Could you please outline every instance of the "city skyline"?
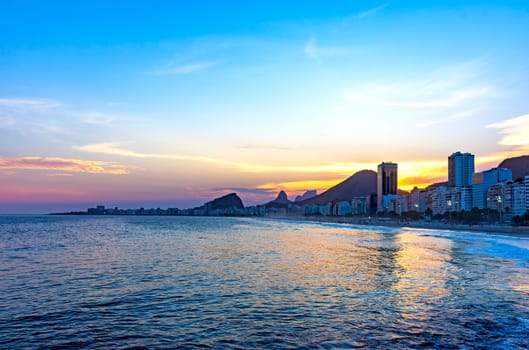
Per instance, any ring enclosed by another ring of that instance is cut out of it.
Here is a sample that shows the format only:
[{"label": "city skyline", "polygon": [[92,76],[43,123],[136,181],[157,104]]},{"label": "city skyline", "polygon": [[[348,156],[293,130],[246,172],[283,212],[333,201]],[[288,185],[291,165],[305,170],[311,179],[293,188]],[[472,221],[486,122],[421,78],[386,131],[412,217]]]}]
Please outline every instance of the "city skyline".
[{"label": "city skyline", "polygon": [[193,5],[156,1],[146,7],[135,3],[124,5],[95,2],[70,5],[66,2],[3,3],[0,13],[0,46],[0,213],[10,212],[10,208],[29,208],[34,212],[47,212],[99,203],[193,207],[227,192],[237,192],[248,206],[265,202],[283,188],[291,197],[313,188],[321,192],[361,169],[375,170],[383,159],[399,163],[399,188],[407,190],[447,179],[447,156],[458,150],[475,154],[475,172],[494,168],[505,158],[529,154],[529,40],[529,5],[520,1],[465,1],[454,4],[436,1],[425,5],[420,2],[306,2],[302,7],[271,2],[231,2],[227,5],[208,1]]}]

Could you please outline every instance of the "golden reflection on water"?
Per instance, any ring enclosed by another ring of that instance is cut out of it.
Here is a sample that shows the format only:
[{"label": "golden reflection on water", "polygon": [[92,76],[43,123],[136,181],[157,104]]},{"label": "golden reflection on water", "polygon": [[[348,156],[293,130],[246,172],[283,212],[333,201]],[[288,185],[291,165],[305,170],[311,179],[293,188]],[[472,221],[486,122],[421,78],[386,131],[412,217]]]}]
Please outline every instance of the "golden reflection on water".
[{"label": "golden reflection on water", "polygon": [[452,248],[453,241],[440,237],[427,236],[405,231],[396,235],[396,240],[399,250],[395,255],[396,267],[394,273],[398,280],[391,286],[396,292],[398,305],[404,318],[423,320],[429,317],[428,312],[441,298],[449,296],[450,293],[446,287],[450,272]]}]

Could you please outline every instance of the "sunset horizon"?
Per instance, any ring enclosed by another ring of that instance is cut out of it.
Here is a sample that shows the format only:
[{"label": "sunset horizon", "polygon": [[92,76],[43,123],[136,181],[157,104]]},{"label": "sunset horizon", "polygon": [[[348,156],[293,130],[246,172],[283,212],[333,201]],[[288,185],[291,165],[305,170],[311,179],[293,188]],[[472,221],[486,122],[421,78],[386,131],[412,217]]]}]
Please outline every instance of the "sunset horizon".
[{"label": "sunset horizon", "polygon": [[308,190],[324,191],[362,169],[376,170],[378,163],[389,160],[399,164],[399,189],[408,190],[447,180],[447,157],[457,150],[476,154],[476,171],[491,169],[507,158],[529,154],[529,66],[527,62],[529,21],[527,4],[515,1],[445,3],[339,2],[311,2],[302,7],[264,2],[223,4],[205,1],[201,6],[161,1],[148,8],[96,2],[72,5],[56,2],[25,5],[10,2],[2,5],[0,30],[8,34],[0,36],[0,155],[0,213],[45,213],[90,204],[193,207],[230,192],[237,192],[247,205],[261,204],[274,198],[281,189],[292,198]]}]

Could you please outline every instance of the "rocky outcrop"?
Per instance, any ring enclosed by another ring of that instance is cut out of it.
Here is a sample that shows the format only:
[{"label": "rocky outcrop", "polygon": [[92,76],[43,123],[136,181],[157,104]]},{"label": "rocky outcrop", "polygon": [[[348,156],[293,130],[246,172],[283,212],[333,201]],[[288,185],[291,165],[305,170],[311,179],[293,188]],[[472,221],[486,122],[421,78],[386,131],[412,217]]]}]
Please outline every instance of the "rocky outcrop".
[{"label": "rocky outcrop", "polygon": [[317,191],[315,190],[307,190],[303,195],[299,196],[299,195],[295,198],[294,202],[299,202],[304,200],[309,199],[316,196],[317,195]]},{"label": "rocky outcrop", "polygon": [[239,196],[235,193],[231,193],[224,196],[217,198],[212,201],[205,203],[203,207],[205,207],[210,210],[225,209],[232,208],[239,209],[243,209],[244,207],[243,203]]}]

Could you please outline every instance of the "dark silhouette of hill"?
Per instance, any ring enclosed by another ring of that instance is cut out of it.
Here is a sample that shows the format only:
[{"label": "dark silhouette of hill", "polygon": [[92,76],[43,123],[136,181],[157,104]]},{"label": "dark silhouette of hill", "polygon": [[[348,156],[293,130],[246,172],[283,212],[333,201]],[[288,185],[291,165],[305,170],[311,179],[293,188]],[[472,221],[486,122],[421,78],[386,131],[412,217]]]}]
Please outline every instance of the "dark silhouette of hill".
[{"label": "dark silhouette of hill", "polygon": [[314,204],[323,205],[335,201],[349,201],[358,196],[366,196],[377,192],[377,172],[370,170],[363,170],[354,174],[342,182],[330,188],[326,191],[316,196],[296,203],[299,205],[310,205]]},{"label": "dark silhouette of hill", "polygon": [[208,208],[212,210],[232,208],[243,209],[244,207],[243,203],[239,196],[235,193],[231,193],[224,196],[217,198],[212,201],[206,203],[202,206]]},{"label": "dark silhouette of hill", "polygon": [[426,187],[426,191],[427,190],[431,188],[439,187],[444,186],[448,186],[448,181],[443,181],[445,182],[440,182],[431,184]]},{"label": "dark silhouette of hill", "polygon": [[278,196],[273,201],[266,203],[266,207],[281,208],[286,208],[291,201],[288,200],[288,197],[285,191],[281,190],[278,194]]},{"label": "dark silhouette of hill", "polygon": [[502,161],[498,166],[500,168],[507,168],[511,170],[513,177],[513,181],[521,177],[529,175],[529,158],[528,154],[523,156],[508,158]]},{"label": "dark silhouette of hill", "polygon": [[315,190],[307,190],[303,195],[299,196],[299,195],[295,198],[294,202],[299,202],[316,196],[317,195],[317,191]]}]

